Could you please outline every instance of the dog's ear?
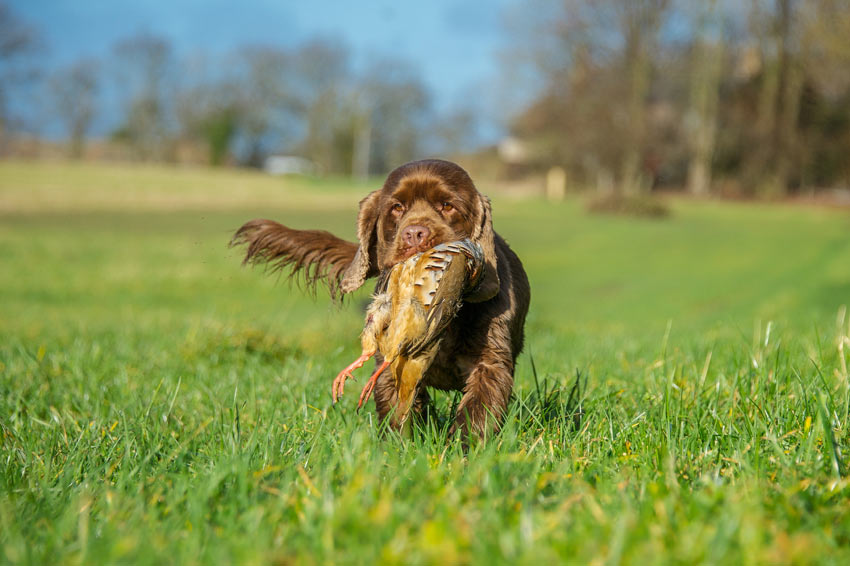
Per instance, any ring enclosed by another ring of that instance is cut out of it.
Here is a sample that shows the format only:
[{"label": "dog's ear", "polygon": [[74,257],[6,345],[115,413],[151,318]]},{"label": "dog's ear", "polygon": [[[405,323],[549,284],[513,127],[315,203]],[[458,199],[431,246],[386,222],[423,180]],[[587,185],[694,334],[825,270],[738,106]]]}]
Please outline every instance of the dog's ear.
[{"label": "dog's ear", "polygon": [[478,289],[472,294],[464,299],[468,302],[482,302],[492,298],[500,291],[500,282],[497,267],[497,258],[495,246],[495,235],[492,224],[490,199],[479,193],[476,200],[474,211],[474,227],[471,239],[481,246],[484,256],[484,277]]},{"label": "dog's ear", "polygon": [[379,214],[380,189],[371,193],[360,202],[357,233],[359,245],[354,258],[343,274],[340,286],[341,291],[345,294],[350,293],[361,287],[367,278],[372,277],[378,274],[377,259],[377,222]]}]

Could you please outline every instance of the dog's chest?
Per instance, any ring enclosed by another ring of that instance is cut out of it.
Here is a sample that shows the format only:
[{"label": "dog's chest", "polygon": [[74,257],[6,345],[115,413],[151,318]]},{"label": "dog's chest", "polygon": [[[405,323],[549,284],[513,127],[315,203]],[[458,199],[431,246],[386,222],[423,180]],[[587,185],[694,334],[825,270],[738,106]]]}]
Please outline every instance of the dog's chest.
[{"label": "dog's chest", "polygon": [[480,359],[483,352],[482,336],[486,336],[487,332],[481,326],[487,326],[487,318],[483,317],[479,305],[465,304],[461,309],[458,315],[449,325],[444,333],[439,349],[431,366],[424,376],[423,381],[425,385],[443,390],[463,390],[467,378]]}]

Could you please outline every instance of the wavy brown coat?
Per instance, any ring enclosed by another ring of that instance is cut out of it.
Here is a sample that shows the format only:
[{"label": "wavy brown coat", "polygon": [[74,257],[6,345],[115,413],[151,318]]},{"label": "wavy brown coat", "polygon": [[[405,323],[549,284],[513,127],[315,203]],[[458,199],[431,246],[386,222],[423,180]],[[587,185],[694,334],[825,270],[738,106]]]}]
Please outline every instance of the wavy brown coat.
[{"label": "wavy brown coat", "polygon": [[[391,172],[382,188],[371,193],[360,202],[357,232],[359,243],[351,243],[324,231],[290,229],[274,221],[258,219],[246,223],[235,234],[232,243],[246,245],[245,262],[267,263],[276,268],[290,267],[294,273],[302,273],[310,285],[325,282],[333,298],[356,290],[369,278],[418,252],[443,242],[472,238],[482,246],[485,256],[485,275],[481,286],[469,297],[445,333],[439,354],[423,379],[424,384],[435,389],[463,391],[452,428],[466,436],[471,430],[482,436],[501,425],[513,385],[515,361],[523,346],[523,327],[530,300],[530,288],[522,263],[505,241],[493,231],[490,201],[477,190],[466,171],[454,163],[440,160],[425,160],[406,164]],[[386,371],[378,380],[374,393],[378,415],[383,420],[395,405],[395,390]],[[422,388],[414,408],[421,413],[428,408],[430,400],[426,389]]]}]

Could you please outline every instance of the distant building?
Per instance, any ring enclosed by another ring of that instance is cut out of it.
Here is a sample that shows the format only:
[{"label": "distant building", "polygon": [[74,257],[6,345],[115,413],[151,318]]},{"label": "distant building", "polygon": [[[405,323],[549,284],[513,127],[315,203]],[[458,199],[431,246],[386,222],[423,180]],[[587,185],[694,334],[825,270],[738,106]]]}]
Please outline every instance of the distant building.
[{"label": "distant building", "polygon": [[263,165],[263,170],[270,175],[288,175],[292,174],[299,175],[311,175],[316,172],[316,168],[313,162],[305,158],[296,156],[274,155],[266,158]]},{"label": "distant building", "polygon": [[512,164],[523,163],[528,162],[531,157],[531,152],[527,143],[519,138],[509,136],[502,139],[497,146],[497,151],[499,156],[504,162]]}]

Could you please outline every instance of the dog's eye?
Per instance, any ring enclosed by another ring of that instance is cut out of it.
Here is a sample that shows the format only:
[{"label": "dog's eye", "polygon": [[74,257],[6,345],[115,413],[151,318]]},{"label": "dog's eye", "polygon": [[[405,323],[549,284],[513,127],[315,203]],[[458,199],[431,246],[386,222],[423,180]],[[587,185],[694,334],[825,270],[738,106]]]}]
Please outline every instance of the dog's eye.
[{"label": "dog's eye", "polygon": [[453,210],[454,208],[452,204],[448,202],[443,202],[442,205],[442,212],[449,212]]},{"label": "dog's eye", "polygon": [[403,212],[404,208],[402,204],[400,203],[395,203],[392,207],[392,211],[398,213],[399,213]]}]

